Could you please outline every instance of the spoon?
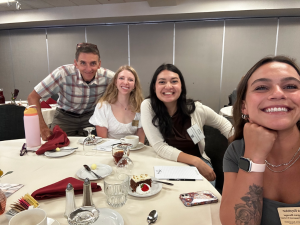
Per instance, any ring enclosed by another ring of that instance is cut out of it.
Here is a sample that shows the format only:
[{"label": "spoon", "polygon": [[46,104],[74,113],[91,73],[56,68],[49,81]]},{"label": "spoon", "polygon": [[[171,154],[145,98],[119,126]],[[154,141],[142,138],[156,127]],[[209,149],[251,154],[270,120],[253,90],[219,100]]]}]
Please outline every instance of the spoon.
[{"label": "spoon", "polygon": [[148,225],[152,224],[150,223],[155,223],[158,217],[158,214],[156,210],[152,210],[149,214],[149,216],[147,218]]},{"label": "spoon", "polygon": [[85,169],[88,171],[93,173],[97,178],[102,179],[102,177],[92,171],[88,165],[84,165]]}]

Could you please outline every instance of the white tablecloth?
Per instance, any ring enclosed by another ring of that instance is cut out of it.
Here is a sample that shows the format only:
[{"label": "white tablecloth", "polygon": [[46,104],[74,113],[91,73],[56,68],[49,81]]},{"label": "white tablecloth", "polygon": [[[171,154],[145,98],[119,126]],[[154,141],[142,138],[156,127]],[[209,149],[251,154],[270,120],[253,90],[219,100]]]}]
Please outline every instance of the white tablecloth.
[{"label": "white tablecloth", "polygon": [[56,113],[57,104],[51,104],[49,105],[53,108],[42,108],[42,114],[46,124],[49,125],[52,123],[54,117],[55,111]]},{"label": "white tablecloth", "polygon": [[[213,186],[205,179],[202,181],[174,181],[174,186],[163,185],[162,190],[156,195],[147,198],[129,197],[126,203],[123,207],[114,209],[122,215],[126,225],[138,225],[147,224],[146,218],[151,210],[156,209],[158,213],[157,225],[175,225],[179,224],[192,225],[220,225],[219,211],[221,196]],[[48,158],[43,155],[38,155],[30,152],[23,156],[19,156],[19,152],[24,141],[24,139],[0,142],[0,161],[1,169],[5,172],[13,170],[14,172],[2,178],[0,183],[18,183],[26,185],[19,190],[7,199],[7,205],[6,212],[10,207],[8,206],[27,193],[31,193],[40,188],[51,184],[68,177],[76,177],[76,173],[84,164],[101,163],[115,167],[111,152],[98,152],[95,157],[82,155],[82,146],[77,143],[78,137],[70,137],[71,142],[70,146],[79,146],[79,150],[68,156],[60,158]],[[134,172],[137,174],[146,173],[152,176],[154,175],[153,166],[159,165],[174,166],[188,166],[181,163],[171,161],[158,157],[152,148],[147,146],[140,150],[130,152],[130,157],[134,163]],[[179,194],[200,190],[210,190],[218,197],[219,203],[189,207],[185,207],[179,199]],[[46,211],[48,217],[56,219],[60,224],[64,225],[68,224],[66,219],[63,215],[65,210],[65,196],[59,198],[44,200],[40,200],[40,208]],[[93,200],[95,205],[99,208],[111,208],[106,202],[105,192],[101,191],[93,193]],[[82,205],[82,195],[76,195],[75,200],[77,206]],[[9,223],[4,214],[0,216],[0,224],[5,225]],[[97,181],[97,183],[103,187],[103,180]]]}]

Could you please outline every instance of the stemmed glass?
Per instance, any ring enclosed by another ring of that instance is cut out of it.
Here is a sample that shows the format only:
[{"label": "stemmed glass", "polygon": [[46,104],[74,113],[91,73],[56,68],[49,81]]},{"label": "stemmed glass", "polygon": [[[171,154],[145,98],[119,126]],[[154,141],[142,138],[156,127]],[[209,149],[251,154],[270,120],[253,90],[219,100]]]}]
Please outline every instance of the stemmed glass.
[{"label": "stemmed glass", "polygon": [[[114,149],[113,153],[114,152],[117,151],[119,152],[123,152],[122,158],[117,162],[115,160],[115,163],[117,163],[116,168],[116,172],[119,174],[123,174],[132,175],[132,172],[134,165],[133,161],[129,158],[129,153],[132,146],[133,145],[125,143],[123,144],[119,144],[113,147]],[[119,148],[119,151],[118,150]],[[115,156],[114,157],[115,159]]]},{"label": "stemmed glass", "polygon": [[95,135],[92,135],[92,131],[95,130],[95,127],[87,127],[82,130],[84,130],[88,132],[88,136],[84,139],[83,145],[83,149],[84,155],[88,156],[92,156],[96,154],[97,148],[96,150],[97,138],[96,140]]}]

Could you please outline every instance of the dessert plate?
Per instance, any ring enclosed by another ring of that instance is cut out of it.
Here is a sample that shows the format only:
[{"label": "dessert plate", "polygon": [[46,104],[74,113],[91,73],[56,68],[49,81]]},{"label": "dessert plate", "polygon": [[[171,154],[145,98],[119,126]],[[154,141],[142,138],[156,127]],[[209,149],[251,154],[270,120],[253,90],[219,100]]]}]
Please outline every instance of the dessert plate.
[{"label": "dessert plate", "polygon": [[75,148],[74,150],[66,150],[56,151],[58,152],[54,151],[47,151],[43,154],[48,157],[53,158],[61,157],[69,155],[75,152]]},{"label": "dessert plate", "polygon": [[[98,141],[95,143],[99,144],[98,143],[102,142],[103,138],[101,137],[96,137],[94,138]],[[83,144],[84,141],[86,137],[82,137],[84,138],[80,138],[78,141],[79,144]]]},{"label": "dessert plate", "polygon": [[[158,183],[152,182],[151,192],[143,195],[141,195],[135,192],[133,192],[131,187],[129,187],[129,189],[128,194],[135,197],[149,197],[155,195],[160,192],[162,188],[162,184],[160,183]],[[153,178],[152,179],[153,181]]]},{"label": "dessert plate", "polygon": [[[91,170],[95,173],[103,178],[109,175],[112,171],[112,167],[108,165],[104,164],[96,164],[97,166],[96,170]],[[89,178],[91,180],[96,180],[100,179],[98,178],[92,173],[88,171],[82,166],[82,168],[81,168],[77,171],[76,176],[80,178],[81,179]]]},{"label": "dessert plate", "polygon": [[101,224],[110,225],[124,225],[124,221],[121,215],[117,212],[111,209],[107,208],[98,208],[100,212],[99,218],[98,218],[96,222],[93,223],[93,225],[103,225]]},{"label": "dessert plate", "polygon": [[133,148],[130,149],[130,151],[133,151],[141,149],[145,146],[143,143],[139,142],[137,146]]}]

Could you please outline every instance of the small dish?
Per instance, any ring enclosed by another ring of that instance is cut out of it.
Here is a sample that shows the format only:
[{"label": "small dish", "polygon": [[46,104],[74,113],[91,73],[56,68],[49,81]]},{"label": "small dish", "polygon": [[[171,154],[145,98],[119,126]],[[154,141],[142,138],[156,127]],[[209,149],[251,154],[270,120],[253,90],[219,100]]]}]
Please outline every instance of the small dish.
[{"label": "small dish", "polygon": [[145,145],[143,143],[139,142],[136,147],[130,149],[130,151],[133,151],[142,149]]},{"label": "small dish", "polygon": [[[160,183],[158,183],[152,182],[151,187],[151,192],[144,195],[141,195],[135,192],[133,192],[131,187],[129,187],[129,189],[128,194],[135,197],[142,197],[140,198],[149,197],[155,195],[160,192],[162,188],[162,184]],[[152,180],[153,182],[153,177]]]},{"label": "small dish", "polygon": [[[104,164],[96,164],[97,166],[96,170],[91,170],[94,172],[98,175],[102,177],[103,178],[109,175],[112,171],[112,167],[108,165]],[[92,173],[88,171],[82,166],[82,168],[81,168],[77,171],[76,176],[84,180],[85,178],[89,178],[91,180],[96,180],[100,179],[98,178]]]},{"label": "small dish", "polygon": [[[97,140],[96,144],[98,144],[103,141],[103,138],[101,137],[95,137],[96,141]],[[86,138],[87,137],[82,137],[84,138],[80,138],[78,141],[79,144],[83,144],[83,143]]]},{"label": "small dish", "polygon": [[69,155],[75,152],[76,151],[75,149],[73,150],[57,151],[47,151],[43,154],[48,157],[53,158],[61,157]]},{"label": "small dish", "polygon": [[95,225],[100,225],[104,224],[109,225],[124,225],[124,221],[122,217],[117,211],[107,208],[98,208],[100,212],[100,213],[99,217],[97,221],[92,224]]}]

